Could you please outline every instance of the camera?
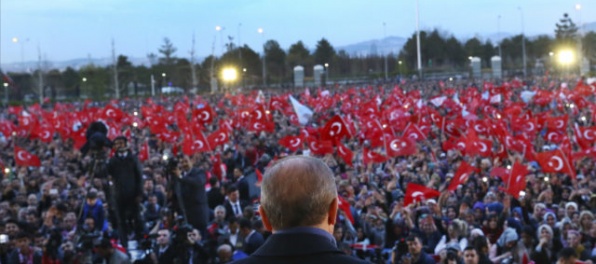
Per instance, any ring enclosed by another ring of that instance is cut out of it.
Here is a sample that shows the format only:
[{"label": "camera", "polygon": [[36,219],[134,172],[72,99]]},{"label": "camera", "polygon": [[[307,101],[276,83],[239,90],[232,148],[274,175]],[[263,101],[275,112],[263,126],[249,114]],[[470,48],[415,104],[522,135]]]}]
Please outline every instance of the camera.
[{"label": "camera", "polygon": [[86,142],[81,149],[82,154],[85,155],[89,151],[97,152],[101,152],[104,147],[112,147],[112,142],[107,138],[108,131],[108,127],[104,123],[99,121],[94,121],[96,122],[91,123],[88,128],[86,132]]}]

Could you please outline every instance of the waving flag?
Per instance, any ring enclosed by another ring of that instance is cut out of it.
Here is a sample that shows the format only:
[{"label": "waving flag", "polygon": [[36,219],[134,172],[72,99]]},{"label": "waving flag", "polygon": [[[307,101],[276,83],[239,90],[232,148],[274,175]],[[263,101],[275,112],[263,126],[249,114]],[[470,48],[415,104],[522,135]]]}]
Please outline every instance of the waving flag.
[{"label": "waving flag", "polygon": [[311,109],[297,101],[294,97],[290,95],[289,98],[298,118],[300,124],[302,125],[306,125],[313,114],[313,112]]},{"label": "waving flag", "polygon": [[21,148],[17,146],[14,147],[14,152],[15,162],[17,166],[28,166],[37,167],[41,166],[41,162],[38,156],[32,154]]},{"label": "waving flag", "polygon": [[416,184],[409,182],[406,187],[406,191],[404,199],[404,206],[407,206],[411,203],[428,199],[435,197],[440,196],[440,192],[431,188],[422,185]]},{"label": "waving flag", "polygon": [[475,168],[464,161],[462,161],[459,167],[449,185],[448,190],[452,191],[456,190],[459,185],[461,185],[465,184],[469,177],[475,170]]},{"label": "waving flag", "polygon": [[559,149],[556,150],[547,152],[538,153],[537,152],[535,156],[538,163],[542,168],[543,172],[548,173],[562,173],[569,174],[574,180],[576,176],[575,174],[575,170],[572,163],[570,163],[568,159],[563,152]]},{"label": "waving flag", "polygon": [[520,163],[516,162],[513,166],[507,183],[507,187],[506,192],[510,194],[517,199],[519,200],[520,192],[526,188],[526,181],[525,179],[528,172],[527,168]]}]

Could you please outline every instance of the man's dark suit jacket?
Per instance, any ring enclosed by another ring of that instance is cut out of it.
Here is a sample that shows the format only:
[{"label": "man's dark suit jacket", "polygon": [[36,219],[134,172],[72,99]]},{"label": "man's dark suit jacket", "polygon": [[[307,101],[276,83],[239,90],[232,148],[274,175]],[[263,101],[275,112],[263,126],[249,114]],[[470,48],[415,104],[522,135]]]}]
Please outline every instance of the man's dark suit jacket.
[{"label": "man's dark suit jacket", "polygon": [[315,234],[300,233],[296,234],[273,234],[268,239],[259,249],[250,256],[244,259],[232,263],[238,264],[245,264],[292,263],[319,263],[323,264],[340,263],[353,264],[368,263],[368,262],[346,255],[337,249],[337,247],[328,239],[323,236]]},{"label": "man's dark suit jacket", "polygon": [[250,235],[244,245],[244,252],[248,255],[249,255],[255,252],[259,247],[263,245],[265,241],[262,235],[258,232],[255,232],[251,235]]},{"label": "man's dark suit jacket", "polygon": [[239,192],[239,199],[243,201],[250,202],[250,192],[248,179],[245,175],[242,179],[236,182],[236,186]]},{"label": "man's dark suit jacket", "polygon": [[209,212],[206,193],[205,189],[206,177],[205,171],[194,166],[188,173],[180,179],[181,186],[181,192],[186,212],[187,222],[200,231],[203,236],[205,234],[206,226],[208,222]]},{"label": "man's dark suit jacket", "polygon": [[[226,221],[230,221],[231,219],[236,218],[235,216],[235,212],[232,207],[232,205],[228,199],[224,204],[224,206],[226,210]],[[239,200],[242,213],[243,213],[244,208],[249,205],[247,202],[240,200]]]}]

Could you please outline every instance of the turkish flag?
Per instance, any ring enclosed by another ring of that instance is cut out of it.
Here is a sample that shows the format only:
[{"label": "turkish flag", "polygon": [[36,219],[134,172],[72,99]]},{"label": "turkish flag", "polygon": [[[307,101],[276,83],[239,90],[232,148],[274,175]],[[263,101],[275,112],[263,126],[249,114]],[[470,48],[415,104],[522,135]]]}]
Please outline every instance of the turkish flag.
[{"label": "turkish flag", "polygon": [[545,119],[546,125],[545,123],[546,127],[555,130],[563,130],[568,127],[567,126],[568,120],[568,116],[566,115],[562,115],[564,116],[552,117],[548,117]]},{"label": "turkish flag", "polygon": [[363,151],[363,162],[365,165],[371,163],[382,163],[388,160],[388,157],[385,156],[376,152],[370,150],[366,148],[364,148]]},{"label": "turkish flag", "polygon": [[572,164],[561,150],[557,148],[557,150],[546,152],[536,153],[535,156],[536,160],[542,168],[543,172],[548,173],[562,173],[569,174],[574,180],[576,176],[575,171]]},{"label": "turkish flag", "polygon": [[492,153],[492,140],[482,139],[478,138],[474,129],[469,129],[468,136],[467,140],[465,144],[465,151],[467,155],[479,155],[483,157],[489,157]]},{"label": "turkish flag", "polygon": [[583,149],[587,149],[591,147],[596,141],[596,127],[580,127],[576,125],[574,129],[574,132],[576,136],[576,140],[579,146]]},{"label": "turkish flag", "polygon": [[270,112],[265,110],[263,105],[257,105],[257,107],[250,113],[252,121],[264,121],[269,120],[268,113],[268,112]]},{"label": "turkish flag", "polygon": [[287,100],[287,98],[285,99],[281,96],[272,96],[269,103],[269,109],[274,110],[282,110],[289,107],[290,106]]},{"label": "turkish flag", "polygon": [[337,115],[330,119],[322,129],[321,132],[321,138],[325,140],[332,140],[330,141],[342,139],[344,137],[351,137],[350,131],[346,123],[343,118]]},{"label": "turkish flag", "polygon": [[209,104],[204,103],[206,104],[200,103],[202,104],[197,104],[196,108],[193,111],[193,117],[197,117],[196,118],[197,121],[202,123],[203,124],[210,123],[212,122],[214,113],[212,109]]},{"label": "turkish flag", "polygon": [[326,154],[332,154],[334,150],[333,149],[333,145],[331,141],[320,140],[320,141],[316,139],[311,137],[312,138],[308,138],[308,145],[311,152],[316,155],[320,155],[322,156]]},{"label": "turkish flag", "polygon": [[339,142],[336,143],[337,147],[337,153],[344,161],[348,166],[353,166],[352,160],[353,158],[353,153],[350,149]]},{"label": "turkish flag", "polygon": [[210,147],[214,148],[225,143],[229,141],[228,132],[225,128],[220,128],[208,136],[207,141]]},{"label": "turkish flag", "polygon": [[547,143],[548,142],[556,144],[560,144],[563,139],[564,136],[563,133],[558,130],[550,129],[550,127],[544,135],[544,139]]},{"label": "turkish flag", "polygon": [[387,141],[386,149],[387,155],[391,157],[404,156],[410,156],[415,154],[417,149],[414,141],[409,138],[404,136],[400,138],[398,137]]},{"label": "turkish flag", "polygon": [[518,162],[516,162],[513,166],[508,180],[506,192],[510,194],[517,199],[519,200],[520,192],[526,188],[526,175],[529,173],[526,167]]},{"label": "turkish flag", "polygon": [[270,133],[273,133],[275,130],[275,123],[264,119],[257,121],[253,121],[253,122],[249,124],[248,131],[253,131],[259,133],[263,131]]},{"label": "turkish flag", "polygon": [[287,136],[281,139],[277,142],[282,146],[288,148],[291,152],[295,152],[300,148],[301,148],[304,141],[302,137],[300,136]]},{"label": "turkish flag", "polygon": [[427,136],[423,133],[417,125],[412,123],[409,123],[403,133],[403,137],[406,137],[414,141],[417,141],[426,140]]},{"label": "turkish flag", "polygon": [[31,134],[34,138],[37,138],[41,141],[45,143],[49,143],[51,142],[54,135],[54,131],[53,127],[47,126],[40,126],[35,129]]},{"label": "turkish flag", "polygon": [[30,153],[23,149],[17,146],[14,147],[14,152],[15,162],[17,166],[28,166],[37,167],[41,166],[41,163],[39,157]]},{"label": "turkish flag", "polygon": [[108,119],[112,119],[116,121],[120,121],[122,118],[124,114],[119,108],[117,108],[111,104],[108,104],[101,110],[99,118],[102,118],[108,120]]},{"label": "turkish flag", "polygon": [[412,203],[418,201],[420,201],[428,199],[435,197],[440,196],[440,192],[434,189],[421,185],[413,183],[412,184],[411,182],[407,184],[406,189],[406,193],[404,199],[404,206],[407,206]]},{"label": "turkish flag", "polygon": [[476,170],[475,168],[464,161],[462,161],[459,167],[451,181],[447,190],[452,191],[456,190],[459,185],[461,185],[465,184],[471,174]]},{"label": "turkish flag", "polygon": [[344,198],[338,195],[338,209],[342,210],[349,221],[353,224],[355,223],[353,216],[351,212],[350,205]]},{"label": "turkish flag", "polygon": [[143,162],[149,159],[149,147],[147,142],[144,142],[141,147],[138,155],[139,161]]}]

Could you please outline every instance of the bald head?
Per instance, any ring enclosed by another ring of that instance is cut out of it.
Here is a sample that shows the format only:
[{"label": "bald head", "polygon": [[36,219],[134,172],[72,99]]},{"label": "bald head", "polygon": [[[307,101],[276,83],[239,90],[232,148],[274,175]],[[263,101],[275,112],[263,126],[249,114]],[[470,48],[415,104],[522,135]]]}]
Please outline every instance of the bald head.
[{"label": "bald head", "polygon": [[320,160],[315,158],[304,156],[290,156],[279,161],[273,166],[267,170],[263,178],[261,189],[261,205],[271,226],[275,230],[284,229],[301,226],[314,226],[319,225],[327,221],[327,217],[332,203],[337,196],[337,190],[332,172],[327,165]]}]

